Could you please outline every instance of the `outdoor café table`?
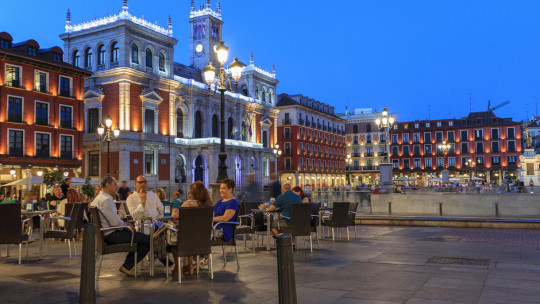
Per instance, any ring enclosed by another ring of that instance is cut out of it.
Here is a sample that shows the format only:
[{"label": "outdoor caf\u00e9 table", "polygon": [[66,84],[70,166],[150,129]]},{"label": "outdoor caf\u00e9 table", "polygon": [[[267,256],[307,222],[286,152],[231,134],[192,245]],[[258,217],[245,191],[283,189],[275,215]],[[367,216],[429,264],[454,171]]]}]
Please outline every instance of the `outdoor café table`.
[{"label": "outdoor caf\u00e9 table", "polygon": [[143,217],[141,220],[143,232],[144,232],[144,224],[147,220],[151,222],[150,229],[150,241],[149,260],[150,268],[149,272],[150,272],[149,276],[154,276],[154,250],[153,241],[152,239],[155,231],[154,230],[154,226],[156,222],[166,222],[174,219],[171,217],[153,217],[155,218],[147,217]]},{"label": "outdoor caf\u00e9 table", "polygon": [[266,246],[268,251],[270,250],[271,234],[270,230],[271,226],[271,216],[277,217],[277,215],[278,211],[270,211],[258,209],[251,209],[251,212],[254,213],[262,213],[266,216],[267,220],[267,246]]},{"label": "outdoor caf\u00e9 table", "polygon": [[32,217],[38,215],[40,219],[40,230],[39,228],[40,234],[40,243],[39,258],[41,258],[43,247],[43,240],[44,230],[46,229],[45,224],[44,218],[45,216],[56,212],[56,210],[44,210],[42,211],[21,211],[21,216]]},{"label": "outdoor caf\u00e9 table", "polygon": [[319,239],[322,239],[324,236],[322,229],[323,215],[324,211],[331,211],[334,209],[331,207],[321,207],[319,210],[319,217],[318,215],[319,221],[319,231],[318,235]]}]

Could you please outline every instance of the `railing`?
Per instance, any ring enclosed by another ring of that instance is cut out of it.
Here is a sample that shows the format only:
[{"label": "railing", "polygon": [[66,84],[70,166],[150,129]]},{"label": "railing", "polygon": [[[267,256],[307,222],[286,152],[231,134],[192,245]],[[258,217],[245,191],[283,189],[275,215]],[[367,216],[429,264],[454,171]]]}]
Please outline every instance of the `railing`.
[{"label": "railing", "polygon": [[282,119],[282,124],[287,125],[291,124],[291,120],[289,119]]},{"label": "railing", "polygon": [[361,153],[352,153],[352,157],[360,157]]}]

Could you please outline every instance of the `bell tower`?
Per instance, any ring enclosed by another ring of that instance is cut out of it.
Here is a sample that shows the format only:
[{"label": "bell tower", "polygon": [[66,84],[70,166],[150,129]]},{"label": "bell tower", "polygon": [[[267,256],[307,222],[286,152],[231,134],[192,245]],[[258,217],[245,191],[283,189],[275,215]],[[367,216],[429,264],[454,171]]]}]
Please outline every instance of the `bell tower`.
[{"label": "bell tower", "polygon": [[207,0],[205,5],[198,10],[195,9],[194,4],[194,0],[191,0],[191,9],[189,21],[190,27],[190,65],[201,70],[206,66],[208,62],[212,62],[213,66],[218,68],[219,64],[215,50],[216,47],[222,39],[222,28],[223,22],[221,18],[221,9],[219,0],[217,4],[217,10],[214,11],[211,7],[211,1]]}]

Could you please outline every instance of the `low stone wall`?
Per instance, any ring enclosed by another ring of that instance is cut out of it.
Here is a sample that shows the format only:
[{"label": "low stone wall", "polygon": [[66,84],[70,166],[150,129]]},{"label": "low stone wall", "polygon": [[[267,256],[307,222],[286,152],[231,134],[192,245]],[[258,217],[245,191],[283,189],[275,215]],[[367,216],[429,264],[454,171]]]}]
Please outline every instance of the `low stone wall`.
[{"label": "low stone wall", "polygon": [[490,217],[513,218],[540,218],[540,194],[533,194],[527,193],[519,194],[515,193],[509,194],[472,194],[450,193],[438,193],[424,194],[391,194],[371,195],[371,215],[430,216],[467,217]]}]

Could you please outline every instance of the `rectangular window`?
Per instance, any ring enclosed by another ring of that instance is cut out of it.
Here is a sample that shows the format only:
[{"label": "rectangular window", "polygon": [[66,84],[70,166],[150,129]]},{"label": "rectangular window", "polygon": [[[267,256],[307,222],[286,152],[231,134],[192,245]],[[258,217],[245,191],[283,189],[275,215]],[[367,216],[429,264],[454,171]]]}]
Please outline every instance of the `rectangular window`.
[{"label": "rectangular window", "polygon": [[290,128],[284,128],[284,139],[286,140],[291,139],[291,137]]},{"label": "rectangular window", "polygon": [[455,144],[451,143],[453,144],[449,144],[450,146],[450,150],[449,148],[448,154],[455,154]]},{"label": "rectangular window", "polygon": [[88,133],[97,133],[97,128],[99,125],[99,109],[97,108],[92,108],[87,111],[88,121]]},{"label": "rectangular window", "polygon": [[100,153],[98,152],[90,152],[89,155],[88,160],[89,176],[100,176],[99,169],[99,160]]},{"label": "rectangular window", "polygon": [[62,62],[63,60],[62,55],[58,53],[53,53],[52,56],[53,61]]},{"label": "rectangular window", "polygon": [[437,127],[441,127],[442,123],[441,122],[437,122]]},{"label": "rectangular window", "polygon": [[430,132],[426,132],[425,134],[424,132],[424,143],[431,143],[431,134]]},{"label": "rectangular window", "polygon": [[5,85],[13,87],[20,87],[21,85],[21,71],[20,67],[8,65],[6,65],[6,76]]},{"label": "rectangular window", "polygon": [[286,144],[285,142],[285,149],[284,154],[287,155],[291,155],[291,145],[288,141]]},{"label": "rectangular window", "polygon": [[492,155],[491,160],[492,165],[499,166],[500,166],[500,156],[493,156]]},{"label": "rectangular window", "polygon": [[63,128],[72,128],[72,107],[66,106],[60,106],[60,126]]},{"label": "rectangular window", "polygon": [[444,158],[436,158],[436,164],[437,168],[441,168],[444,167]]},{"label": "rectangular window", "polygon": [[516,165],[517,161],[516,163],[516,156],[508,156],[508,165]]},{"label": "rectangular window", "polygon": [[476,166],[481,167],[485,166],[484,165],[484,156],[477,156],[476,159]]},{"label": "rectangular window", "polygon": [[507,129],[508,137],[507,135],[508,139],[514,139],[515,137],[515,128],[512,127]]},{"label": "rectangular window", "polygon": [[60,89],[59,87],[60,94],[58,95],[65,97],[70,97],[72,96],[71,91],[71,79],[67,77],[60,76],[59,83]]},{"label": "rectangular window", "polygon": [[483,140],[483,131],[482,129],[479,129],[475,130],[475,140]]},{"label": "rectangular window", "polygon": [[420,169],[421,167],[421,159],[414,159],[413,164],[414,168],[416,169]]},{"label": "rectangular window", "polygon": [[73,157],[73,136],[64,135],[60,135],[60,155],[61,159],[72,159]]},{"label": "rectangular window", "polygon": [[392,161],[394,170],[395,169],[399,169],[399,160],[395,159],[393,160]]},{"label": "rectangular window", "polygon": [[50,156],[50,135],[45,133],[36,133],[35,145],[36,157],[47,158]]},{"label": "rectangular window", "polygon": [[436,138],[436,142],[439,143],[443,141],[443,132],[441,131],[439,131],[435,133]]},{"label": "rectangular window", "polygon": [[28,45],[27,52],[28,54],[34,56],[38,55],[37,54],[37,48],[29,46]]},{"label": "rectangular window", "polygon": [[5,39],[0,39],[0,48],[5,49],[9,49],[11,46],[10,41]]},{"label": "rectangular window", "polygon": [[392,134],[391,137],[391,143],[394,144],[398,144],[398,135],[396,134]]},{"label": "rectangular window", "polygon": [[419,124],[417,123],[415,123],[414,126],[415,128],[419,128]]},{"label": "rectangular window", "polygon": [[154,126],[154,111],[149,109],[146,109],[144,113],[145,115],[144,114],[145,133],[149,133],[151,134],[155,133]]},{"label": "rectangular window", "polygon": [[426,158],[425,161],[425,169],[433,168],[432,167],[432,159],[430,158]]},{"label": "rectangular window", "polygon": [[47,73],[36,71],[35,74],[35,91],[47,93],[48,92],[48,88]]},{"label": "rectangular window", "polygon": [[499,129],[491,129],[491,139],[494,140],[498,140],[499,138]]},{"label": "rectangular window", "polygon": [[22,123],[23,99],[18,97],[9,96],[8,103],[8,121],[11,122],[15,122]]},{"label": "rectangular window", "polygon": [[513,141],[508,141],[508,151],[506,152],[516,152],[516,142],[512,140]]},{"label": "rectangular window", "polygon": [[428,127],[430,127],[430,123],[428,123],[430,122],[426,123],[426,127],[430,128]]},{"label": "rectangular window", "polygon": [[285,158],[285,170],[291,170],[291,158]]},{"label": "rectangular window", "polygon": [[468,143],[466,142],[462,142],[461,145],[461,153],[463,154],[467,154],[469,153],[468,148]]},{"label": "rectangular window", "polygon": [[447,134],[447,142],[454,142],[455,140],[455,136],[454,131],[448,131]]},{"label": "rectangular window", "polygon": [[413,143],[420,143],[420,133],[413,133]]},{"label": "rectangular window", "polygon": [[403,169],[410,169],[410,160],[408,159],[404,159],[403,162]]},{"label": "rectangular window", "polygon": [[399,155],[398,151],[398,147],[396,146],[392,146],[392,156],[394,156],[394,157]]},{"label": "rectangular window", "polygon": [[428,145],[424,145],[424,155],[432,155],[432,145],[430,144],[426,144]]},{"label": "rectangular window", "polygon": [[38,102],[36,102],[35,124],[38,125],[48,126],[48,103]]},{"label": "rectangular window", "polygon": [[467,130],[461,130],[460,133],[460,139],[462,142],[467,141],[468,141],[468,134]]},{"label": "rectangular window", "polygon": [[448,124],[449,126],[453,126],[453,121],[449,121]]},{"label": "rectangular window", "polygon": [[463,168],[467,168],[468,166],[468,161],[469,157],[461,157],[461,167]]},{"label": "rectangular window", "polygon": [[145,168],[144,166],[145,171],[144,174],[147,175],[155,175],[155,152],[153,151],[145,151]]},{"label": "rectangular window", "polygon": [[414,145],[413,148],[413,154],[417,156],[420,155],[420,145]]},{"label": "rectangular window", "polygon": [[407,145],[408,146],[404,146],[402,147],[403,155],[404,156],[409,156],[410,154],[409,150],[409,146]]},{"label": "rectangular window", "polygon": [[492,142],[491,145],[491,153],[498,153],[499,151],[499,142]]},{"label": "rectangular window", "polygon": [[455,169],[456,165],[456,161],[454,157],[450,157],[449,159],[448,157],[448,166],[450,167],[454,167]]},{"label": "rectangular window", "polygon": [[484,153],[484,151],[483,142],[476,142],[476,153]]},{"label": "rectangular window", "polygon": [[266,130],[262,132],[262,140],[263,146],[264,148],[268,148],[268,130],[267,132]]},{"label": "rectangular window", "polygon": [[402,143],[405,144],[409,143],[409,135],[408,133],[404,133],[403,135],[402,133]]},{"label": "rectangular window", "polygon": [[23,155],[23,131],[17,130],[9,130],[9,152],[8,152],[10,157],[22,157]]}]

